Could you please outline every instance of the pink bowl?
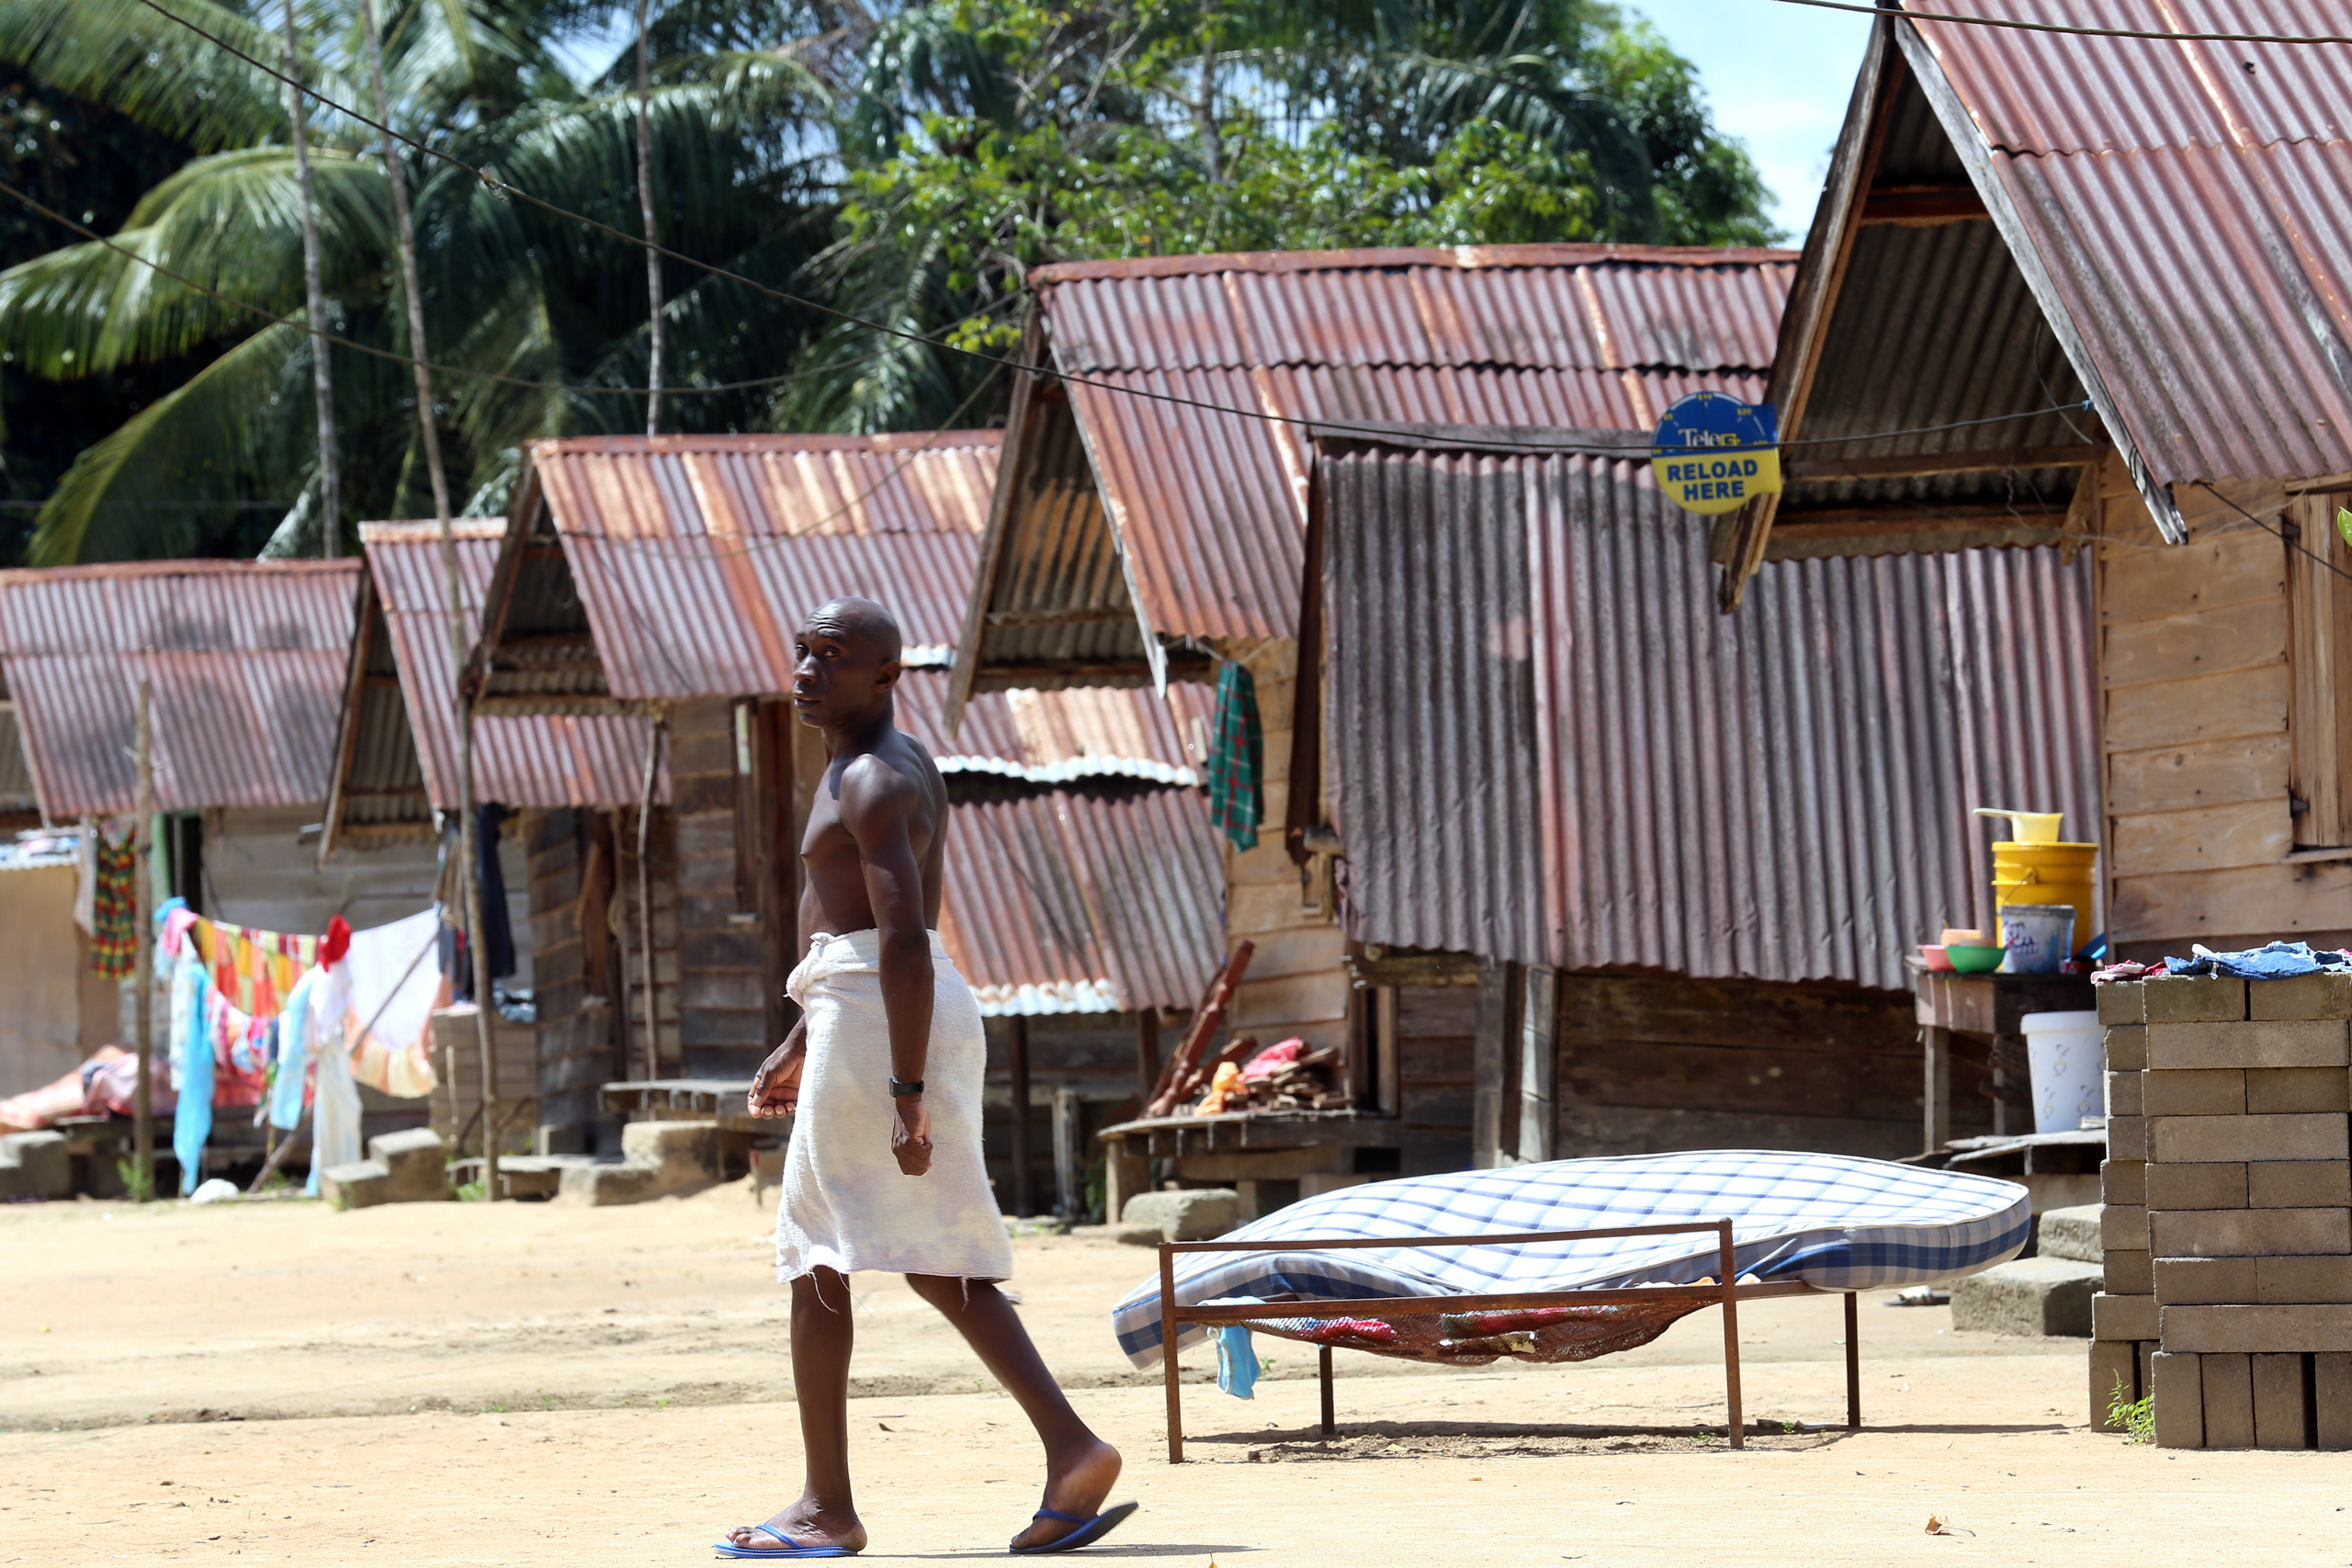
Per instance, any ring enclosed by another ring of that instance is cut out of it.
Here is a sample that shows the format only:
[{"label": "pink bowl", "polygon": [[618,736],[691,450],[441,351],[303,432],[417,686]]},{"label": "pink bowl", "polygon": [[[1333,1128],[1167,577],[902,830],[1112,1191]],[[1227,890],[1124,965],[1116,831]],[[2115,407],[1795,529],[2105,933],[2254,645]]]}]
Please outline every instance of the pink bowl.
[{"label": "pink bowl", "polygon": [[1939,944],[1919,944],[1919,951],[1928,969],[1933,972],[1954,972],[1954,967],[1951,962],[1945,947]]}]

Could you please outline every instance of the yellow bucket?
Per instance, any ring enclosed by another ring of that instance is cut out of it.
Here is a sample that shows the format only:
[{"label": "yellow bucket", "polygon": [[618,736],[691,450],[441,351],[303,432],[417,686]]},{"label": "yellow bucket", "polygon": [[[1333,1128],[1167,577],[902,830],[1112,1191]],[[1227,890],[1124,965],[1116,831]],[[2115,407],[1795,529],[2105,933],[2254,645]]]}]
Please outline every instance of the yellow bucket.
[{"label": "yellow bucket", "polygon": [[2070,904],[2075,910],[2073,936],[2074,947],[2078,951],[2096,934],[2092,928],[2097,884],[2096,868],[2097,844],[2082,843],[1996,841],[1991,847],[1994,859],[1993,888],[1996,911],[2001,904]]}]

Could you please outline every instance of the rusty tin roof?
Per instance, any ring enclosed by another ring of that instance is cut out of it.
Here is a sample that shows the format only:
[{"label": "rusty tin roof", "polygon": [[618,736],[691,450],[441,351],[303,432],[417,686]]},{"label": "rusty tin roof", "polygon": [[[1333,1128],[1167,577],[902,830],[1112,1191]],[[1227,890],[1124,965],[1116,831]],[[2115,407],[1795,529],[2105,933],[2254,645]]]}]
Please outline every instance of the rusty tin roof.
[{"label": "rusty tin roof", "polygon": [[1193,256],[1049,265],[1032,274],[1040,307],[1030,349],[1077,379],[1016,386],[1004,490],[984,548],[984,586],[966,617],[960,650],[975,691],[1068,678],[1143,681],[1167,674],[1161,641],[1295,635],[1309,462],[1306,426],[1290,421],[1351,420],[1645,428],[1681,393],[1708,386],[1760,397],[1794,257],[1790,252],[1560,245]]},{"label": "rusty tin roof", "polygon": [[1666,503],[1643,464],[1361,444],[1328,443],[1317,471],[1327,534],[1325,739],[1317,768],[1347,858],[1347,925],[1361,941],[1574,967],[1642,966],[1699,976],[1906,986],[1903,958],[1944,926],[1988,922],[1986,828],[1968,814],[1976,805],[2063,811],[2078,832],[2099,822],[2089,561],[2043,547],[1778,561],[1762,569],[1739,616],[1718,615],[1713,602],[1705,523]]},{"label": "rusty tin roof", "polygon": [[[2352,472],[2352,146],[2344,103],[2352,90],[2352,47],[2090,38],[1935,22],[1934,13],[1976,10],[1955,0],[1913,0],[1910,17],[1876,22],[1785,321],[1772,383],[1784,438],[1814,443],[1799,457],[1887,460],[2000,446],[2046,456],[2056,444],[2119,449],[2161,528],[2179,538],[2182,507],[2205,504],[2200,481],[2276,484]],[[1810,512],[1853,531],[1856,506],[1885,513],[1884,547],[1938,548],[1969,541],[1959,525],[2026,521],[2048,531],[2065,511],[2075,470],[2020,460],[1848,485],[1798,483],[1751,506],[1725,539],[1731,600],[1745,571],[1804,532]],[[2306,33],[2331,30],[2328,8],[2295,0],[2169,0],[2159,7],[2018,0],[2004,12],[2019,19],[2190,32]],[[1860,434],[1982,420],[2087,401],[2069,413],[1871,440]],[[1925,197],[1939,212],[1904,216]]]},{"label": "rusty tin roof", "polygon": [[990,1015],[1114,1011],[1195,1006],[1224,955],[1223,861],[1202,794],[1194,790],[1126,788],[1111,791],[1061,789],[956,805],[947,842],[943,939]]},{"label": "rusty tin roof", "polygon": [[52,820],[135,809],[134,734],[139,684],[151,682],[156,807],[164,810],[313,805],[324,799],[345,655],[351,639],[359,561],[168,561],[0,571],[0,660],[41,808]]}]

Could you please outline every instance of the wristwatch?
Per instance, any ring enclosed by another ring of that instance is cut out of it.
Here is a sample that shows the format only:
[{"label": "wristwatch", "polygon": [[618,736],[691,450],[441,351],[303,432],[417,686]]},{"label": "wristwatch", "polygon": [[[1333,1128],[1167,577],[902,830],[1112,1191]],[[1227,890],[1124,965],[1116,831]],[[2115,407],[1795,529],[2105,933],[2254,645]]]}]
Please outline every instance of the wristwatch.
[{"label": "wristwatch", "polygon": [[911,1081],[899,1079],[893,1076],[888,1080],[890,1097],[894,1099],[922,1096],[924,1090],[924,1081],[919,1078]]}]

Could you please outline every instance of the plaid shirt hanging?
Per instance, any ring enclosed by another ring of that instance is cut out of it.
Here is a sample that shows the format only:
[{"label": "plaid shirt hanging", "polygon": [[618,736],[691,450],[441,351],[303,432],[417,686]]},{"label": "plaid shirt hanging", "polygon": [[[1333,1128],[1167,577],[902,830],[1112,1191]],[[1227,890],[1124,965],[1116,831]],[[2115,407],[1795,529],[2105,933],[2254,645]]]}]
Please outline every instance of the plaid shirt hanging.
[{"label": "plaid shirt hanging", "polygon": [[120,840],[110,842],[102,829],[94,824],[96,873],[93,904],[93,932],[89,949],[91,969],[107,979],[119,979],[131,974],[136,966],[137,920],[134,883],[137,866],[133,833],[126,832]]},{"label": "plaid shirt hanging", "polygon": [[1251,674],[1238,662],[1225,662],[1218,680],[1214,734],[1208,763],[1212,825],[1222,829],[1234,847],[1245,852],[1256,847],[1262,813],[1262,733]]}]

